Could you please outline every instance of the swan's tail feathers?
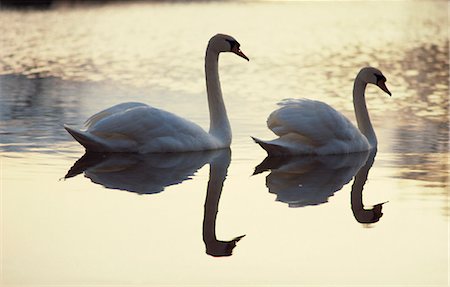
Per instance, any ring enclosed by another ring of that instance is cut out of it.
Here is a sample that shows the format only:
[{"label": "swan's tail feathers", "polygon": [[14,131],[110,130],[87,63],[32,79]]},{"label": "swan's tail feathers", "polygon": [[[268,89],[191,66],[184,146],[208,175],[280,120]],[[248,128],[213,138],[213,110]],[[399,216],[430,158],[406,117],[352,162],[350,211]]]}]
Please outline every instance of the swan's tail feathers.
[{"label": "swan's tail feathers", "polygon": [[78,141],[81,145],[85,147],[86,150],[91,151],[100,151],[103,146],[103,145],[98,142],[94,139],[88,135],[81,131],[70,127],[66,125],[64,125],[64,127],[73,138]]},{"label": "swan's tail feathers", "polygon": [[289,154],[289,150],[285,147],[272,143],[266,142],[254,137],[252,137],[253,140],[263,148],[267,152],[269,156],[280,156],[284,155]]}]

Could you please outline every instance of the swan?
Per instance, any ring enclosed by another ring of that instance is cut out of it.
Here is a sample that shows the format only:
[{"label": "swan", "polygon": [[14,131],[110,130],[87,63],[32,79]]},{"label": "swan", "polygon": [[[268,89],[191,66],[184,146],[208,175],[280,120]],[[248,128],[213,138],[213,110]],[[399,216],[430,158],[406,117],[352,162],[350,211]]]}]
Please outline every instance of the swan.
[{"label": "swan", "polygon": [[231,143],[231,130],[222,95],[218,71],[218,61],[220,52],[231,52],[249,61],[248,57],[240,50],[240,45],[237,40],[226,34],[217,34],[210,39],[206,50],[205,63],[206,85],[210,116],[210,128],[208,133],[198,125],[172,113],[140,103],[132,102],[122,103],[102,111],[92,116],[86,121],[82,130],[76,129],[64,124],[65,129],[88,151],[97,152],[124,152],[147,153],[180,152],[210,150],[225,148],[229,147]]},{"label": "swan", "polygon": [[323,102],[305,99],[290,99],[278,103],[281,107],[270,114],[267,121],[268,128],[280,137],[270,141],[265,141],[252,137],[254,141],[267,151],[269,156],[293,155],[298,154],[316,154],[320,155],[335,154],[342,154],[366,151],[377,147],[377,139],[368,114],[365,99],[365,89],[368,83],[374,84],[391,96],[391,93],[386,86],[386,78],[381,71],[373,67],[366,67],[361,69],[355,78],[353,92],[353,101],[358,129],[342,114]]}]

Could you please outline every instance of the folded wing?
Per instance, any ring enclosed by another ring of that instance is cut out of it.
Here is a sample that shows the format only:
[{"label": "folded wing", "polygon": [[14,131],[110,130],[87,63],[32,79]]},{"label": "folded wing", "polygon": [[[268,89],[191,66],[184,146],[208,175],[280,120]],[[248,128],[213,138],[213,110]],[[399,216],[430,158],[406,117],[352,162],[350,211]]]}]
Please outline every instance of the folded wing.
[{"label": "folded wing", "polygon": [[126,103],[117,105],[96,114],[87,120],[84,127],[85,129],[80,131],[67,127],[66,128],[79,142],[89,150],[96,151],[113,151],[136,152],[146,153],[149,152],[168,152],[193,151],[213,148],[215,143],[208,133],[205,132],[201,127],[194,123],[169,112],[138,103]]},{"label": "folded wing", "polygon": [[360,133],[347,118],[330,106],[322,102],[304,99],[297,100],[288,100],[278,103],[281,107],[270,115],[267,121],[268,127],[277,135],[281,137],[292,136],[305,143],[316,147],[328,144],[330,140],[347,141],[352,141],[355,136]]}]

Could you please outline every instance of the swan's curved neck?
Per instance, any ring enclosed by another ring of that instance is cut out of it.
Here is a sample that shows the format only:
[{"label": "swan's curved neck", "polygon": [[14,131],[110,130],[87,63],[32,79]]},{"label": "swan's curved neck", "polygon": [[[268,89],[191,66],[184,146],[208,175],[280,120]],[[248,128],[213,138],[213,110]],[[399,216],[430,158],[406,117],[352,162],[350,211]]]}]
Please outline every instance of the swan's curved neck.
[{"label": "swan's curved neck", "polygon": [[205,59],[205,66],[206,82],[208,101],[210,116],[210,128],[209,133],[221,141],[224,146],[229,146],[231,142],[231,130],[226,110],[223,99],[220,83],[218,72],[218,63],[219,53],[215,51],[209,46],[207,47]]},{"label": "swan's curved neck", "polygon": [[377,139],[372,125],[370,119],[366,105],[365,96],[366,83],[361,79],[357,76],[354,83],[353,95],[353,99],[354,109],[358,127],[361,132],[367,139],[372,148],[377,146]]}]

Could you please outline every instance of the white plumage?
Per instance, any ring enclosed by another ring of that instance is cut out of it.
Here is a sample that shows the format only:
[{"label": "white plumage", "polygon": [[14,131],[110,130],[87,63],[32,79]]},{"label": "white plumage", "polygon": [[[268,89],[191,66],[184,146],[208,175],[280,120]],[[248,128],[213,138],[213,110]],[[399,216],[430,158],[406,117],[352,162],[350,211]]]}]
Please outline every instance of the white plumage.
[{"label": "white plumage", "polygon": [[211,150],[229,147],[231,142],[231,130],[223,100],[218,73],[218,57],[221,52],[232,52],[243,58],[248,59],[240,50],[240,45],[233,37],[222,34],[218,34],[211,38],[206,49],[205,66],[207,92],[210,111],[210,129],[208,133],[198,125],[190,121],[169,112],[140,103],[131,102],[119,104],[98,113],[89,118],[85,123],[83,129],[79,130],[65,125],[66,130],[81,144],[89,151],[98,152],[135,152],[142,153],[165,152],[179,152]]},{"label": "white plumage", "polygon": [[385,85],[386,80],[378,69],[368,67],[361,70],[355,80],[354,97],[355,112],[359,129],[354,126],[344,115],[325,103],[306,99],[290,99],[279,103],[280,108],[271,113],[267,121],[268,126],[279,138],[269,141],[252,138],[272,156],[299,154],[317,154],[321,155],[332,154],[342,154],[365,151],[376,147],[377,141],[367,111],[365,103],[364,92],[367,83],[375,83],[382,89],[390,94]]},{"label": "white plumage", "polygon": [[284,101],[278,104],[282,107],[274,112],[269,116],[267,123],[268,127],[280,138],[265,143],[280,146],[279,150],[282,154],[286,153],[297,154],[335,154],[362,151],[369,149],[369,144],[367,140],[355,126],[343,115],[325,103],[306,99]]},{"label": "white plumage", "polygon": [[226,147],[216,138],[211,136],[199,126],[193,122],[187,120],[169,112],[140,103],[130,103],[119,104],[94,115],[87,120],[84,126],[85,130],[75,130],[67,126],[65,126],[69,133],[89,151],[110,152],[137,152],[141,153],[158,152],[193,151],[210,150]]}]

